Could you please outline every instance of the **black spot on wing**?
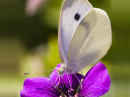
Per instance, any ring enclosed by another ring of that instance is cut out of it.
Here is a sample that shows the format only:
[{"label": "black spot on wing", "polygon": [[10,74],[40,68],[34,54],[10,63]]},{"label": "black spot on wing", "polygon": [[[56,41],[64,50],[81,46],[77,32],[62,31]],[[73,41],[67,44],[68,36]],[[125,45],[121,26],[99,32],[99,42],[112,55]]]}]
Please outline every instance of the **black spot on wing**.
[{"label": "black spot on wing", "polygon": [[82,16],[78,13],[76,13],[74,17],[74,18],[77,22],[80,18]]}]

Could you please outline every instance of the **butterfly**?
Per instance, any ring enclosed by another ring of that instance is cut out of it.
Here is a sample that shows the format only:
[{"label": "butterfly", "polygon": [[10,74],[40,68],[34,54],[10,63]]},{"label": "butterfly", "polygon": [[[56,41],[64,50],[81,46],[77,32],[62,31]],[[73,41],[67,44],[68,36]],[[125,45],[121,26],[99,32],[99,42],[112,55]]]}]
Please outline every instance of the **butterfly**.
[{"label": "butterfly", "polygon": [[94,64],[95,63],[105,56],[111,46],[112,42],[112,34],[111,23],[109,18],[107,14],[104,10],[98,8],[94,8],[88,0],[64,0],[61,11],[60,18],[59,26],[58,39],[59,49],[61,57],[61,58],[63,61],[64,66],[64,70],[71,73],[78,72],[86,66],[90,64]]}]

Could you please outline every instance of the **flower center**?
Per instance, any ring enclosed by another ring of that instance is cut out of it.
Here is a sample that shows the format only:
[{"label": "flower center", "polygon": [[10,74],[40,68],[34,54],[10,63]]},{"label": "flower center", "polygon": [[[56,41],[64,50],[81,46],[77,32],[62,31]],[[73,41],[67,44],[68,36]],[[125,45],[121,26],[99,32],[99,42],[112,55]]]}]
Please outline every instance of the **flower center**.
[{"label": "flower center", "polygon": [[62,87],[62,90],[60,87],[59,90],[61,93],[60,97],[78,97],[77,94],[77,89],[75,89],[69,88],[69,89],[65,87]]},{"label": "flower center", "polygon": [[[80,84],[82,80],[81,81],[82,77],[82,76],[77,74],[78,75],[74,74],[72,75],[70,75],[66,76],[68,75],[62,76],[61,77],[60,82],[57,87],[58,92],[59,90],[60,96],[58,97],[79,97],[78,94],[81,84]],[[66,78],[61,78],[64,77]],[[81,76],[81,78],[79,77]],[[68,81],[70,82],[67,82]]]}]

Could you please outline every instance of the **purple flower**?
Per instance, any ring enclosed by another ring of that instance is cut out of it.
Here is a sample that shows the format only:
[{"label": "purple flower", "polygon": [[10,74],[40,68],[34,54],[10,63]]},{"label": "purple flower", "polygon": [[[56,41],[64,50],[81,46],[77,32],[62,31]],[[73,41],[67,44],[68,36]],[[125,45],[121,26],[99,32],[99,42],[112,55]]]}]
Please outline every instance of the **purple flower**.
[{"label": "purple flower", "polygon": [[65,72],[61,74],[59,73],[60,63],[52,73],[49,78],[43,78],[45,77],[39,78],[29,78],[25,80],[23,89],[21,92],[21,97],[98,97],[104,95],[110,88],[111,80],[110,82],[110,77],[106,68],[105,65],[100,62],[101,63],[96,64],[93,68],[89,70],[87,74],[84,76],[78,73],[70,74],[69,74]]}]

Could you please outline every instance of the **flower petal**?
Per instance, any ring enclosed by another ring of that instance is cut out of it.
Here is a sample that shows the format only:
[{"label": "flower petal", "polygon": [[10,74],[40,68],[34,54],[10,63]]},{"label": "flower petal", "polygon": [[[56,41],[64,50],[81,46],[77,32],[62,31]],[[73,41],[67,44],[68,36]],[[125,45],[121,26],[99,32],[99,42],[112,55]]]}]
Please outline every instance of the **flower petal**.
[{"label": "flower petal", "polygon": [[81,81],[81,79],[84,77],[81,75],[76,73],[72,74],[64,72],[61,76],[60,79],[60,83],[58,88],[62,90],[60,91],[62,91],[66,94],[69,94],[73,96],[76,92],[76,91],[80,85]]},{"label": "flower petal", "polygon": [[74,74],[70,73],[72,74],[66,72],[62,72],[60,75],[60,72],[62,68],[62,64],[58,64],[51,74],[49,78],[50,78],[50,82],[51,80],[53,84],[54,83],[55,86],[58,82],[58,84],[63,84],[67,86],[69,89],[69,87],[73,87],[74,89],[75,85],[76,87],[78,82],[78,85],[80,81],[84,76],[78,73],[72,73]]},{"label": "flower petal", "polygon": [[94,66],[87,74],[88,75],[86,75],[81,87],[79,94],[81,97],[83,96],[84,97],[98,97],[104,95],[110,88],[110,86],[111,82],[110,77],[106,68],[105,65],[100,62]]},{"label": "flower petal", "polygon": [[51,83],[56,86],[59,84],[60,76],[60,72],[59,74],[60,68],[62,68],[62,66],[61,66],[62,64],[58,64],[51,74],[49,78],[50,78]]},{"label": "flower petal", "polygon": [[21,92],[21,97],[58,97],[59,96],[59,92],[53,87],[49,80],[50,79],[44,78],[29,78],[25,80],[24,83],[24,87],[22,91]]}]

